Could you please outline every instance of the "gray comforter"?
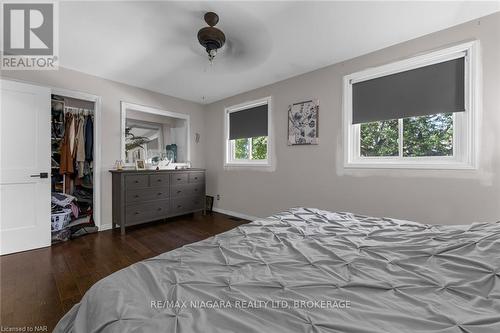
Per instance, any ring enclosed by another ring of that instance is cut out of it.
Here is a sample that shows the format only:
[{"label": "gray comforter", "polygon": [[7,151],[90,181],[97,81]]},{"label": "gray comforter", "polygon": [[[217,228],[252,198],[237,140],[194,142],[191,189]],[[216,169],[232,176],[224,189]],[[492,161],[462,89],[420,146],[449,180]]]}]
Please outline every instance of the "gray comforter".
[{"label": "gray comforter", "polygon": [[135,264],[115,273],[96,283],[57,325],[55,332],[351,332],[356,333],[371,332],[500,333],[500,223],[447,226],[422,224],[386,218],[382,219],[306,208],[297,208],[235,228],[230,231]]}]

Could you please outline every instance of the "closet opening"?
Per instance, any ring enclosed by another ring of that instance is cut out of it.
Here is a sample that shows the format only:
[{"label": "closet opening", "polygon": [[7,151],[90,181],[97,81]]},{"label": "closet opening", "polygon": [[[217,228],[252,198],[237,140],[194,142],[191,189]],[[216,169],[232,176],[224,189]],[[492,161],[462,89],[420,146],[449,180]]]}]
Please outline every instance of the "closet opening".
[{"label": "closet opening", "polygon": [[69,240],[80,236],[98,231],[95,220],[95,165],[95,148],[96,144],[95,137],[95,118],[96,102],[55,94],[51,94],[51,222],[52,244]]}]

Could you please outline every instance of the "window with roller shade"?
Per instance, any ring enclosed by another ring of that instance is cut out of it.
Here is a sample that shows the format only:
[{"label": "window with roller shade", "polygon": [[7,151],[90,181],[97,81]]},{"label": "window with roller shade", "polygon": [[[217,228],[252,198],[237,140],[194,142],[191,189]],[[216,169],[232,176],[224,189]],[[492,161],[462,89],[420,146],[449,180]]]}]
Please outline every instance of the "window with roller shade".
[{"label": "window with roller shade", "polygon": [[269,123],[270,116],[269,103],[270,97],[264,99],[250,102],[231,107],[226,109],[226,127],[227,131],[226,150],[226,165],[268,165],[269,145],[269,132],[270,128]]},{"label": "window with roller shade", "polygon": [[353,74],[344,78],[344,94],[345,166],[363,167],[458,168],[469,168],[475,165],[474,134],[476,94],[476,42],[469,42],[455,47]]}]

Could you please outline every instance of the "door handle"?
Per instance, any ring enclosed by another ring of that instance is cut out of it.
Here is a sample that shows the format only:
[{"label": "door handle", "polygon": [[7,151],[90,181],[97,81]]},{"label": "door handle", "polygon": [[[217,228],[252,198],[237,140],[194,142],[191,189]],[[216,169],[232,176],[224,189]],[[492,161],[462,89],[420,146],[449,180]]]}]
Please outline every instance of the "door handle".
[{"label": "door handle", "polygon": [[48,173],[46,172],[41,172],[41,173],[33,175],[30,175],[30,177],[35,178],[35,177],[44,178],[48,178]]}]

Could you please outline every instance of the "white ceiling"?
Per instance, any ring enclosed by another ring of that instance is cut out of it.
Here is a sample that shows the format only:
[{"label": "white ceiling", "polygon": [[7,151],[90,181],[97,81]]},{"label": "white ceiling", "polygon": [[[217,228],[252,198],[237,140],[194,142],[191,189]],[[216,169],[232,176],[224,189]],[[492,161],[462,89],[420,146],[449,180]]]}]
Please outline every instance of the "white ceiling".
[{"label": "white ceiling", "polygon": [[[373,51],[480,17],[500,10],[500,2],[467,2],[461,1],[423,2],[223,2],[60,2],[60,62],[61,66],[200,103],[208,103]],[[196,33],[204,25],[203,14],[208,10],[217,12],[221,18],[218,27],[226,33],[227,42],[211,68],[204,50],[198,43]]]}]

